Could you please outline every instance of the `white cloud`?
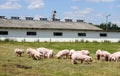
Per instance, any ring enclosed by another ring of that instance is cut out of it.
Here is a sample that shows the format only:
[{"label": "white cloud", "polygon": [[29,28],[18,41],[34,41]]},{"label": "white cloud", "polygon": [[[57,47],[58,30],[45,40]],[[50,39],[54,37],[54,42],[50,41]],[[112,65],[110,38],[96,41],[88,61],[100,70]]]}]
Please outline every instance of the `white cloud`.
[{"label": "white cloud", "polygon": [[[112,2],[116,0],[86,0],[84,1],[91,2]],[[75,2],[81,1],[83,0],[71,0]]]},{"label": "white cloud", "polygon": [[22,7],[20,4],[19,4],[14,0],[16,2],[13,2],[13,0],[10,1],[10,0],[9,1],[5,3],[0,5],[0,9],[18,9]]},{"label": "white cloud", "polygon": [[112,23],[117,24],[120,28],[120,20],[114,20],[116,21],[112,21]]},{"label": "white cloud", "polygon": [[71,0],[75,2],[81,1],[79,0]]},{"label": "white cloud", "polygon": [[92,2],[112,2],[116,0],[87,0],[85,1]]},{"label": "white cloud", "polygon": [[75,6],[72,6],[71,9],[75,10],[79,10],[79,7]]},{"label": "white cloud", "polygon": [[116,7],[120,8],[120,5],[116,5]]},{"label": "white cloud", "polygon": [[44,18],[44,16],[39,15],[35,15],[34,18],[36,20],[40,20],[40,18]]},{"label": "white cloud", "polygon": [[16,2],[21,0],[5,0],[7,1],[11,1],[10,2],[12,1]]},{"label": "white cloud", "polygon": [[94,10],[91,8],[87,8],[83,10],[78,9],[80,10],[68,11],[70,12],[64,12],[64,15],[65,17],[76,18],[79,16],[84,16],[89,14]]},{"label": "white cloud", "polygon": [[28,8],[29,9],[39,9],[44,7],[44,3],[43,0],[25,0],[29,3]]}]

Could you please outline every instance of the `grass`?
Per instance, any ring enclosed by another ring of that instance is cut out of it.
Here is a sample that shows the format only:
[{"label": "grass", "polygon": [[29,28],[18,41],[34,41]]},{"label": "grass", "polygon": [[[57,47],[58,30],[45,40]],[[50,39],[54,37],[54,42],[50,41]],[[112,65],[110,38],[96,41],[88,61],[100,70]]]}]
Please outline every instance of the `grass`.
[{"label": "grass", "polygon": [[[84,43],[78,43],[80,42],[72,43],[73,42],[69,43],[65,42],[61,43],[54,42],[50,43],[40,42],[31,43],[23,42],[0,42],[0,76],[120,76],[120,62],[113,62],[97,61],[95,58],[95,53],[97,49],[101,49],[106,50],[112,53],[116,51],[120,50],[120,43],[88,43],[90,42]],[[71,64],[71,60],[67,59],[61,59],[59,60],[54,57],[55,58],[50,59],[34,60],[30,58],[29,59],[26,53],[25,53],[23,57],[18,57],[13,54],[15,48],[19,48],[26,49],[30,47],[35,48],[35,49],[41,47],[47,47],[45,48],[53,49],[55,53],[63,49],[74,49],[76,50],[87,49],[90,51],[91,55],[93,58],[93,62],[90,64],[85,63],[81,64],[79,64],[75,65]],[[29,69],[21,68],[17,67],[16,64],[23,65],[29,67],[33,67]]]}]

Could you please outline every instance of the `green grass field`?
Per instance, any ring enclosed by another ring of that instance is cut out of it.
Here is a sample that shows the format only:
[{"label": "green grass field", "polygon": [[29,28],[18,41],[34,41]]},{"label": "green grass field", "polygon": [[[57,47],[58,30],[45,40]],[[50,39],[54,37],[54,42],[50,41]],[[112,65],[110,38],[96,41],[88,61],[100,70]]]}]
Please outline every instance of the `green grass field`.
[{"label": "green grass field", "polygon": [[[96,43],[98,42],[92,43],[78,43],[80,42],[72,43],[60,43],[54,42],[50,43],[40,42],[31,43],[17,42],[0,42],[0,76],[120,76],[120,61],[118,62],[113,62],[97,61],[95,57],[95,53],[97,49],[107,50],[108,51],[112,53],[120,50],[120,43]],[[35,49],[41,47],[45,47],[51,49],[53,49],[55,53],[56,53],[61,50],[66,49],[73,49],[78,50],[85,49],[89,50],[91,55],[93,58],[93,62],[90,64],[85,63],[81,64],[80,63],[75,65],[72,64],[70,59],[61,59],[59,60],[54,57],[55,58],[48,59],[34,60],[30,58],[29,59],[26,53],[25,53],[23,57],[17,57],[14,53],[14,49],[17,48],[25,49],[25,50],[30,47]],[[29,67],[30,68],[25,68],[25,67]]]}]

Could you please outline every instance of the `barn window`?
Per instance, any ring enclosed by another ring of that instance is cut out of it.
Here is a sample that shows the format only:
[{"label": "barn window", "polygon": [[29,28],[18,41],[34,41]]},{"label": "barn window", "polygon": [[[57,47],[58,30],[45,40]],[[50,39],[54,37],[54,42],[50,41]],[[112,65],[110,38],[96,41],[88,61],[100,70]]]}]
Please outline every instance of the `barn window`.
[{"label": "barn window", "polygon": [[86,36],[86,33],[78,33],[78,36]]},{"label": "barn window", "polygon": [[8,31],[0,31],[0,35],[8,35]]},{"label": "barn window", "polygon": [[32,36],[34,36],[38,34],[35,32],[27,32],[27,35]]},{"label": "barn window", "polygon": [[53,35],[56,36],[62,36],[64,34],[61,32],[54,32]]},{"label": "barn window", "polygon": [[100,37],[107,37],[107,34],[105,33],[100,33]]}]

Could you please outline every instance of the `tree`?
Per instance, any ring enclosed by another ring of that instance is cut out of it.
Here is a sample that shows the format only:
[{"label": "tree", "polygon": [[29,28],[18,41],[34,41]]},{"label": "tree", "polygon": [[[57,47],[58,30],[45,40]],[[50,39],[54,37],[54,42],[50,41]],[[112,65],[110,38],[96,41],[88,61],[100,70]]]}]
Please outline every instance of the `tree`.
[{"label": "tree", "polygon": [[116,25],[118,24],[114,24],[110,22],[108,24],[104,23],[102,23],[99,25],[97,26],[99,27],[106,31],[119,31],[120,28]]}]

